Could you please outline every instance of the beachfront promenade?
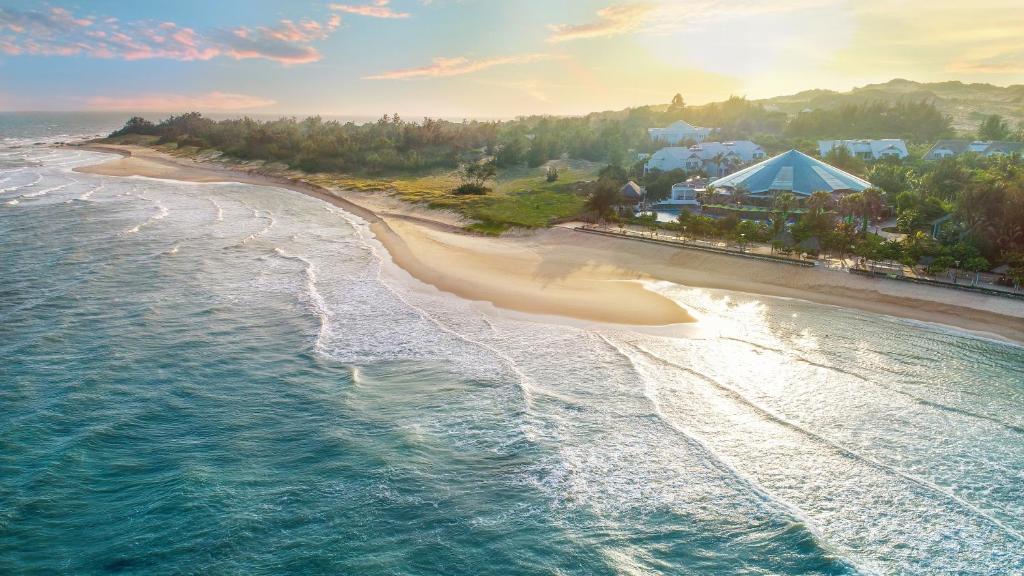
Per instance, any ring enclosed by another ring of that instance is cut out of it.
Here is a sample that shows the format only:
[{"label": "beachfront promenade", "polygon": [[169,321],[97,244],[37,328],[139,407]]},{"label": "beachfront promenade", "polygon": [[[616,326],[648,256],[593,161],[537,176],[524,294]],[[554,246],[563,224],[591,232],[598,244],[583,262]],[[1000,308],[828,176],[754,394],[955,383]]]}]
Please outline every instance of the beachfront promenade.
[{"label": "beachfront promenade", "polygon": [[876,262],[854,257],[850,258],[827,255],[813,256],[796,252],[782,252],[765,243],[727,241],[720,239],[707,239],[633,226],[618,226],[587,224],[575,224],[572,229],[581,232],[672,246],[679,248],[717,253],[737,257],[808,267],[820,267],[824,269],[874,277],[1007,297],[1024,299],[1024,290],[1020,287],[1004,286],[996,283],[998,275],[986,273],[977,274],[965,271],[949,271],[940,275],[928,275],[915,268],[894,262]]}]

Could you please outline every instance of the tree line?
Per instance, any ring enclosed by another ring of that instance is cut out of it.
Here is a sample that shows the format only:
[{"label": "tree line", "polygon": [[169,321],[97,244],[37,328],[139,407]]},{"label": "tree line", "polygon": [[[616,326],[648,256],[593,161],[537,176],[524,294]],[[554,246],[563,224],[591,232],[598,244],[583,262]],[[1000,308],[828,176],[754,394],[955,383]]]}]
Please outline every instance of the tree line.
[{"label": "tree line", "polygon": [[893,136],[923,142],[951,133],[949,122],[929,102],[846,106],[835,110],[820,110],[790,118],[782,112],[766,109],[763,105],[738,97],[702,106],[686,106],[679,94],[668,106],[646,106],[611,112],[600,112],[578,117],[529,116],[507,121],[450,121],[428,118],[412,123],[395,114],[382,116],[378,121],[362,124],[344,123],[315,116],[300,120],[294,117],[267,121],[245,118],[214,121],[194,111],[153,122],[136,116],[110,136],[137,134],[157,136],[159,142],[214,149],[236,158],[282,162],[305,171],[336,171],[378,173],[453,168],[470,161],[493,158],[498,168],[523,165],[539,166],[550,160],[565,157],[626,166],[640,153],[656,151],[662,145],[649,139],[647,129],[680,120],[717,128],[717,140],[754,139],[772,153],[790,148],[813,149],[815,138]]}]

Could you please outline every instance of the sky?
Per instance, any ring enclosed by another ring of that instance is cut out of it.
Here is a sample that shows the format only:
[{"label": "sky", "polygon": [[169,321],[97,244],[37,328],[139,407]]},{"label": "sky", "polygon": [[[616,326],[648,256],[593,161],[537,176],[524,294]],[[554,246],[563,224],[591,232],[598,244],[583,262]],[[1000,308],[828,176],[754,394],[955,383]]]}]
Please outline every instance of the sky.
[{"label": "sky", "polygon": [[404,117],[506,118],[524,114],[576,114],[666,102],[679,92],[690,105],[720,100],[732,95],[761,98],[818,88],[839,90],[896,79],[1024,84],[1024,0],[647,0],[618,2],[603,0],[177,0],[173,2],[0,0],[0,110],[89,110],[371,116],[397,112]]}]

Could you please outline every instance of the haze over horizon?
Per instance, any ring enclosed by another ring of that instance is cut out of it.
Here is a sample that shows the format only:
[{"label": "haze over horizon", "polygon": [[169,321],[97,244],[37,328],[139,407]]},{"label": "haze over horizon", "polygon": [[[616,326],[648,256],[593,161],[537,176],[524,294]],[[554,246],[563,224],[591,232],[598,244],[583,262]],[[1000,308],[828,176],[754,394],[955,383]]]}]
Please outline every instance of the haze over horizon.
[{"label": "haze over horizon", "polygon": [[213,8],[194,0],[165,5],[113,2],[32,2],[0,1],[0,110],[202,111],[207,113],[369,115],[396,111],[406,116],[502,118],[538,113],[571,115],[662,102],[678,91],[693,105],[720,100],[732,95],[762,98],[819,88],[842,90],[901,77],[922,82],[955,80],[1006,85],[1024,82],[1024,11],[1012,0],[981,0],[971,4],[909,0],[900,2],[829,0],[644,2],[572,1],[546,6],[464,0],[348,0],[290,3],[224,1]]}]

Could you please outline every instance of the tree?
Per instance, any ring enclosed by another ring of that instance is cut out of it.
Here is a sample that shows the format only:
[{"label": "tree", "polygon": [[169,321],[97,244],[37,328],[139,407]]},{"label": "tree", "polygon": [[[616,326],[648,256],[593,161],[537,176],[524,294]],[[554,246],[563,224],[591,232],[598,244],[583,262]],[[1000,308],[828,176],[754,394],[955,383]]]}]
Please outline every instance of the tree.
[{"label": "tree", "polygon": [[1010,135],[1010,129],[1008,123],[999,114],[993,114],[986,117],[979,126],[978,133],[978,139],[987,141],[990,140],[998,141],[1007,140]]},{"label": "tree", "polygon": [[487,190],[486,183],[496,175],[496,167],[494,161],[490,161],[469,163],[465,164],[460,172],[460,179],[462,183],[455,191],[456,194],[472,194],[477,195],[486,193]]},{"label": "tree", "polygon": [[621,203],[620,188],[614,181],[608,178],[599,178],[596,183],[592,186],[589,196],[584,206],[585,210],[594,213],[598,222],[602,221],[607,216],[612,213],[612,209],[617,205]]},{"label": "tree", "polygon": [[885,192],[888,198],[892,198],[911,189],[913,182],[912,171],[898,162],[890,161],[882,161],[874,164],[869,171],[866,179]]},{"label": "tree", "polygon": [[819,190],[812,193],[806,202],[806,205],[811,214],[816,217],[820,217],[822,213],[830,208],[832,203],[832,197],[828,192]]},{"label": "tree", "polygon": [[789,215],[796,206],[797,202],[796,196],[791,192],[783,192],[774,198],[773,206],[776,212],[782,214],[781,219],[784,224]]},{"label": "tree", "polygon": [[114,137],[130,134],[153,135],[157,134],[155,125],[151,122],[141,117],[135,116],[125,123],[123,128],[114,132],[109,136]]},{"label": "tree", "polygon": [[866,235],[868,231],[870,219],[877,219],[881,212],[883,205],[881,191],[876,188],[867,188],[861,194],[861,201],[862,203],[861,210],[863,221],[863,229]]},{"label": "tree", "polygon": [[739,185],[733,189],[732,194],[733,201],[737,204],[741,205],[745,204],[749,196],[749,192],[747,188],[743,185]]},{"label": "tree", "polygon": [[613,164],[608,164],[598,172],[598,179],[608,179],[620,186],[624,185],[628,180],[628,176],[626,170],[621,166]]},{"label": "tree", "polygon": [[835,146],[823,158],[824,161],[843,170],[856,174],[863,174],[865,171],[865,166],[863,160],[852,154],[850,150],[845,146]]},{"label": "tree", "polygon": [[840,200],[840,213],[851,222],[862,213],[863,203],[863,197],[861,193],[852,193],[842,197]]},{"label": "tree", "polygon": [[681,118],[685,107],[685,102],[681,94],[677,93],[672,99],[665,113],[665,119],[669,121],[673,121]]},{"label": "tree", "polygon": [[773,201],[773,235],[776,235],[784,230],[790,213],[797,204],[797,200],[794,194],[790,192],[785,192],[776,195]]}]

